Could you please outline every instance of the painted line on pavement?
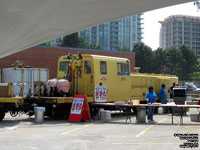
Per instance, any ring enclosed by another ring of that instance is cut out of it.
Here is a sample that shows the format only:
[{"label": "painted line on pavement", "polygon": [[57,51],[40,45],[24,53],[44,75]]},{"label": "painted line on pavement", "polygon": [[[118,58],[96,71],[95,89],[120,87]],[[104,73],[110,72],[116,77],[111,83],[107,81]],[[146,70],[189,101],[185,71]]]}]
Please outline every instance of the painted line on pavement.
[{"label": "painted line on pavement", "polygon": [[184,143],[112,143],[112,145],[179,145]]},{"label": "painted line on pavement", "polygon": [[98,123],[103,121],[96,121],[98,122],[91,123],[78,128],[72,129],[73,130],[66,131],[60,134],[62,135],[66,135],[74,132],[82,129],[85,128],[89,127],[95,124],[99,124]]},{"label": "painted line on pavement", "polygon": [[71,133],[73,134],[69,134],[67,135],[74,136],[86,136],[90,137],[91,136],[96,137],[100,136],[103,137],[101,136],[108,138],[133,138],[136,136],[131,136],[117,135],[104,135],[90,134],[75,134]]},{"label": "painted line on pavement", "polygon": [[61,133],[61,135],[65,135],[69,134],[78,130],[82,130],[81,129],[89,127],[93,125],[94,124],[88,124],[90,125],[85,125],[79,128],[76,128],[65,132]]},{"label": "painted line on pavement", "polygon": [[156,125],[161,123],[168,119],[168,115],[167,117],[161,120],[155,124],[145,129],[135,136],[136,137],[141,137],[143,135]]}]

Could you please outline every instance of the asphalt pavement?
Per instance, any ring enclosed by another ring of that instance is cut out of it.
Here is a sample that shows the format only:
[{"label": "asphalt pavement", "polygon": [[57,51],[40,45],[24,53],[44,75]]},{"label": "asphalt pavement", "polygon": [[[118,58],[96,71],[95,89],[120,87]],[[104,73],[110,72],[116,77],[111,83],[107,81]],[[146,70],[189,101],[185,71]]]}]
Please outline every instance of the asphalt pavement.
[{"label": "asphalt pavement", "polygon": [[[140,124],[136,123],[136,119],[135,115],[131,115],[131,123],[129,120],[126,124],[126,116],[114,115],[111,120],[108,121],[96,120],[78,123],[70,123],[65,119],[60,120],[56,120],[45,118],[44,122],[40,124],[34,122],[34,117],[30,118],[24,115],[18,116],[16,118],[12,118],[8,113],[5,118],[0,124],[0,150],[35,150],[39,149],[44,150],[120,150],[124,149],[131,150],[161,150],[172,150],[185,149],[180,147],[184,143],[188,143],[186,139],[181,140],[179,136],[196,136],[198,133],[198,143],[199,145],[200,131],[200,122],[191,122],[189,115],[183,117],[183,123],[185,124],[180,124],[180,116],[175,116],[173,126],[171,123],[171,114],[158,115],[154,115],[154,119],[157,123],[146,123]],[[190,142],[189,141],[190,145],[195,143]],[[199,147],[192,149],[200,149]]]}]

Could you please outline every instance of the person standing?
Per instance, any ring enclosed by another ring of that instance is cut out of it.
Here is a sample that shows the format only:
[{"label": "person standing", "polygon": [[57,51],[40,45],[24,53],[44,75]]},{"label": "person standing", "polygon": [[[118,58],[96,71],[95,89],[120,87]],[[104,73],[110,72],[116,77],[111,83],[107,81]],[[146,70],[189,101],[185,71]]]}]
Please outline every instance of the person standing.
[{"label": "person standing", "polygon": [[[165,85],[166,84],[162,84],[162,85],[158,93],[160,98],[160,100],[162,104],[167,104],[166,96]],[[166,114],[167,109],[164,107],[163,109]]]},{"label": "person standing", "polygon": [[[146,97],[147,103],[148,104],[154,104],[156,101],[157,96],[153,90],[153,87],[149,87],[149,92],[147,93],[145,99]],[[154,111],[154,107],[153,106],[149,106],[148,108],[148,112],[147,116],[148,122],[154,122],[153,117]]]},{"label": "person standing", "polygon": [[170,98],[173,98],[173,89],[176,85],[176,83],[172,83],[174,84],[168,89],[168,91],[170,94]]}]

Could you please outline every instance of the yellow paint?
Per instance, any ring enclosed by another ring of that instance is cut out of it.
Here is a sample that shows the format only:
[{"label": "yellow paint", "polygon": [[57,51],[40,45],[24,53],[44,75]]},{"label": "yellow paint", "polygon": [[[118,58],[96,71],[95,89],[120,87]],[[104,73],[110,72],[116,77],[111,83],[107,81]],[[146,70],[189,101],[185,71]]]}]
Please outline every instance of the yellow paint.
[{"label": "yellow paint", "polygon": [[[163,83],[166,84],[166,91],[171,86],[173,82],[178,82],[178,78],[173,76],[169,76],[158,74],[139,74],[141,73],[130,74],[130,61],[125,58],[111,57],[95,55],[85,54],[82,55],[82,59],[78,59],[76,54],[72,56],[75,59],[68,59],[68,56],[61,56],[58,61],[58,65],[57,76],[59,78],[69,78],[69,69],[67,68],[72,68],[73,80],[74,81],[70,81],[70,88],[73,94],[86,95],[88,102],[94,102],[94,94],[95,86],[99,86],[101,85],[107,87],[107,102],[123,101],[130,100],[141,100],[139,101],[145,100],[145,95],[148,90],[149,86],[153,86],[156,92],[157,93]],[[49,97],[48,99],[43,99],[50,103],[54,102],[59,103],[72,103],[72,98],[53,98],[53,99]],[[0,98],[0,103],[9,103],[11,102],[18,103],[22,102],[20,98],[16,99],[12,97],[8,98]],[[106,63],[106,74],[101,72],[101,62]],[[91,66],[91,71],[87,73],[87,66]],[[126,70],[124,76],[118,72]],[[22,86],[24,86],[24,75],[22,75]],[[40,85],[40,68],[38,73],[39,81]],[[22,74],[24,74],[24,70],[22,70]],[[11,94],[11,89],[8,93]],[[122,67],[124,65],[127,67]],[[127,70],[123,68],[128,68]],[[23,94],[23,87],[22,92]],[[39,96],[40,99],[40,93]]]},{"label": "yellow paint", "polygon": [[168,119],[168,117],[165,118],[161,120],[155,124],[145,129],[135,136],[136,137],[138,137],[136,138],[140,137],[146,133],[152,128],[156,125],[161,123]]},{"label": "yellow paint", "polygon": [[[46,103],[56,103],[61,104],[68,103],[72,103],[73,99],[73,97],[41,97],[40,99],[44,101],[46,101]],[[89,101],[92,101],[93,99],[93,97],[87,97],[88,102]],[[39,97],[35,96],[34,99],[37,99]]]},{"label": "yellow paint", "polygon": [[84,136],[95,137],[99,135],[86,134],[69,134],[67,135],[74,136]]},{"label": "yellow paint", "polygon": [[145,96],[148,91],[149,86],[152,86],[157,95],[159,90],[160,89],[162,84],[165,84],[166,86],[166,93],[168,97],[169,95],[169,93],[167,92],[169,88],[174,82],[177,83],[178,83],[178,78],[173,76],[168,76],[157,74],[146,74],[136,73],[138,74],[133,74],[131,75],[132,81],[131,87],[132,99],[139,100],[145,100]]},{"label": "yellow paint", "polygon": [[[145,95],[148,90],[149,86],[153,86],[156,92],[156,94],[161,87],[161,84],[166,84],[166,91],[171,86],[173,82],[178,82],[178,78],[174,76],[169,76],[158,74],[139,74],[141,73],[130,74],[130,62],[129,60],[125,58],[111,57],[94,55],[84,54],[82,55],[82,59],[77,59],[78,55],[74,54],[72,59],[68,59],[68,56],[61,56],[58,61],[58,65],[57,76],[59,78],[64,78],[69,79],[69,70],[70,66],[72,67],[73,81],[69,81],[71,82],[71,88],[74,94],[86,95],[88,97],[92,97],[87,102],[94,102],[94,94],[95,86],[100,86],[98,85],[106,86],[108,91],[107,92],[107,101],[110,102],[121,101],[125,101],[129,99],[138,100],[145,100]],[[102,62],[106,64],[106,73],[101,71],[102,65],[101,67]],[[123,71],[126,73],[123,75],[118,72],[125,70],[127,70],[123,68],[128,68],[129,71]],[[91,66],[91,71],[87,72],[87,66]],[[122,66],[125,65],[126,67]]]},{"label": "yellow paint", "polygon": [[156,123],[157,124],[159,124],[163,122],[169,118],[167,117],[163,119]]},{"label": "yellow paint", "polygon": [[81,129],[82,128],[75,128],[75,129],[68,131],[62,133],[61,135],[65,135],[73,132]]},{"label": "yellow paint", "polygon": [[100,137],[114,138],[132,138],[135,136],[131,136],[117,135],[99,135],[95,134],[97,135],[93,134],[69,134],[67,135],[74,136],[90,136],[97,137],[102,136]]},{"label": "yellow paint", "polygon": [[82,129],[88,127],[92,126],[94,124],[87,124],[89,125],[85,125],[79,128],[77,128],[64,132],[60,134],[62,135],[66,135],[74,132]]},{"label": "yellow paint", "polygon": [[200,98],[200,94],[187,94],[187,96],[191,96],[195,98]]},{"label": "yellow paint", "polygon": [[95,134],[69,134],[67,135],[74,136],[90,136],[97,137],[102,136],[100,137],[114,138],[133,138],[136,136],[132,136],[118,135],[106,135],[108,134],[104,135],[101,135],[97,134],[99,135]]},{"label": "yellow paint", "polygon": [[0,97],[0,103],[14,103],[19,104],[23,102],[23,98],[21,97]]},{"label": "yellow paint", "polygon": [[179,145],[184,143],[158,143],[160,142],[156,143],[149,143],[143,142],[145,143],[112,143],[112,145]]},{"label": "yellow paint", "polygon": [[153,127],[152,125],[151,127],[149,127],[144,130],[135,136],[135,137],[139,137],[143,135]]},{"label": "yellow paint", "polygon": [[23,98],[24,88],[24,68],[22,68],[22,82],[21,95]]},{"label": "yellow paint", "polygon": [[11,97],[12,95],[12,83],[8,83],[8,96]]}]

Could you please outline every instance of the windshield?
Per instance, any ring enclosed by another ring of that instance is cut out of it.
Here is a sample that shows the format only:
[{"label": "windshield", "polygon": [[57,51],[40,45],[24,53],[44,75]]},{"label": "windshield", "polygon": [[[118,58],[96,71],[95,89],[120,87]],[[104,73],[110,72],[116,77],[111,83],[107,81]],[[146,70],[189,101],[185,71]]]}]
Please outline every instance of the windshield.
[{"label": "windshield", "polygon": [[197,86],[196,85],[192,85],[192,89],[193,88],[197,89]]},{"label": "windshield", "polygon": [[68,72],[69,65],[69,61],[62,61],[60,62],[59,71],[64,72]]},{"label": "windshield", "polygon": [[187,88],[194,90],[196,90],[198,87],[196,85],[192,84],[187,86],[189,87]]}]

